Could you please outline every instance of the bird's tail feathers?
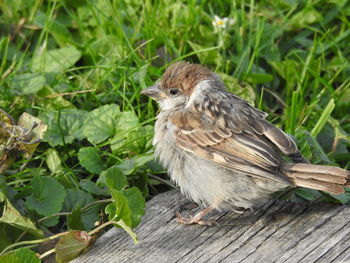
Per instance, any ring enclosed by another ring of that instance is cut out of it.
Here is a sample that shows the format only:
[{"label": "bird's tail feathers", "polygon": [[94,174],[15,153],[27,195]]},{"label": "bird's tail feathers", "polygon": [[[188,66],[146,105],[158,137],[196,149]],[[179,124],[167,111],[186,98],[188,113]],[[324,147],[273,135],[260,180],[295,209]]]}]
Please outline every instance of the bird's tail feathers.
[{"label": "bird's tail feathers", "polygon": [[344,187],[350,187],[350,171],[345,170],[337,167],[318,165],[307,164],[303,163],[297,163],[293,164],[287,164],[285,168],[286,168],[286,174],[292,181],[297,186],[299,186],[327,192],[335,194],[340,194],[344,193]]}]

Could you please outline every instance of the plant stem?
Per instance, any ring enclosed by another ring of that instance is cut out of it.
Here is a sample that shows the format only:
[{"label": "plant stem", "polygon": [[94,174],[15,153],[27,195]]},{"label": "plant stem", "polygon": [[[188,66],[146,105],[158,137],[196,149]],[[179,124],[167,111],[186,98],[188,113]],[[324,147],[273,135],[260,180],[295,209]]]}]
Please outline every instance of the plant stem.
[{"label": "plant stem", "polygon": [[63,232],[46,238],[34,240],[26,241],[24,241],[12,244],[6,247],[0,254],[1,255],[6,254],[4,253],[15,247],[23,245],[36,244],[48,241],[53,240],[66,234],[70,232],[66,231],[68,232]]},{"label": "plant stem", "polygon": [[42,259],[46,257],[55,252],[55,248],[52,249],[47,251],[39,256],[39,259]]},{"label": "plant stem", "polygon": [[113,220],[109,220],[111,221],[108,221],[97,227],[88,233],[90,236],[98,232],[103,228],[111,224],[117,224],[117,222]]}]

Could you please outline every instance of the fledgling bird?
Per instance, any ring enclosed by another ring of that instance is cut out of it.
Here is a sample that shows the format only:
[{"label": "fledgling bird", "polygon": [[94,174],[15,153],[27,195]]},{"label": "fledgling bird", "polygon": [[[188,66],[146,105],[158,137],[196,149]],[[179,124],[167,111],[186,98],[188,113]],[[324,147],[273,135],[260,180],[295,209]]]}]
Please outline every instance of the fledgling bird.
[{"label": "fledgling bird", "polygon": [[300,153],[294,141],[280,129],[265,120],[267,114],[255,108],[239,97],[227,91],[221,79],[214,73],[199,65],[186,62],[176,62],[167,68],[159,82],[152,86],[142,91],[142,93],[156,100],[160,106],[160,112],[157,117],[153,142],[155,149],[155,154],[169,173],[171,177],[180,187],[181,191],[195,202],[207,208],[187,219],[177,212],[177,221],[186,224],[197,224],[209,225],[210,221],[202,220],[203,216],[213,209],[224,210],[250,209],[267,200],[272,193],[282,189],[287,186],[300,186],[336,194],[344,193],[343,187],[350,185],[350,171],[336,167],[310,164]]}]

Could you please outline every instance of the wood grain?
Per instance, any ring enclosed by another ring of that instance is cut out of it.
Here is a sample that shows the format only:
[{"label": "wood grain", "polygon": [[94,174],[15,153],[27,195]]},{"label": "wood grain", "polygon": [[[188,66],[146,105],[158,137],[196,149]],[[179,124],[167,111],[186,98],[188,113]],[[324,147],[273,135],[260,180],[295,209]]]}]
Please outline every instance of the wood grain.
[{"label": "wood grain", "polygon": [[[102,235],[91,249],[72,262],[76,263],[101,262],[105,263],[126,262],[164,262],[168,263],[177,262],[240,262],[244,263],[259,262],[274,262],[278,263],[311,262],[323,263],[336,262],[350,262],[350,207],[330,204],[314,204],[310,205],[290,203],[279,201],[270,201],[253,213],[248,211],[240,215],[232,213],[225,213],[213,212],[208,216],[212,219],[216,219],[219,224],[218,226],[210,227],[195,225],[180,225],[174,221],[174,213],[180,204],[186,204],[186,199],[177,191],[172,191],[156,196],[147,203],[146,213],[141,224],[136,230],[140,242],[137,246],[123,230],[114,228]],[[199,209],[189,211],[195,213]]]}]

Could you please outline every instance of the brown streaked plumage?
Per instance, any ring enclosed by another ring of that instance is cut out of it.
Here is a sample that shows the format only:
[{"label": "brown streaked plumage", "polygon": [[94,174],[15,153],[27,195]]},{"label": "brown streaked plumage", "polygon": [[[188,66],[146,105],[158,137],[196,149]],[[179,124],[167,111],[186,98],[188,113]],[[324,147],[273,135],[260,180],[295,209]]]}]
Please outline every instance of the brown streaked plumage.
[{"label": "brown streaked plumage", "polygon": [[143,94],[151,96],[159,102],[161,110],[157,117],[154,140],[155,152],[161,162],[168,170],[171,177],[180,187],[181,191],[198,203],[209,208],[191,218],[187,219],[178,214],[178,221],[187,224],[194,223],[207,224],[201,218],[213,208],[222,209],[251,208],[269,198],[270,194],[287,186],[301,186],[337,194],[344,193],[343,187],[349,185],[350,172],[340,168],[329,166],[313,165],[303,158],[293,140],[280,129],[265,120],[267,114],[249,105],[246,101],[231,93],[227,92],[223,83],[216,74],[201,66],[185,62],[177,62],[170,66],[165,72],[159,83],[143,91]]}]

